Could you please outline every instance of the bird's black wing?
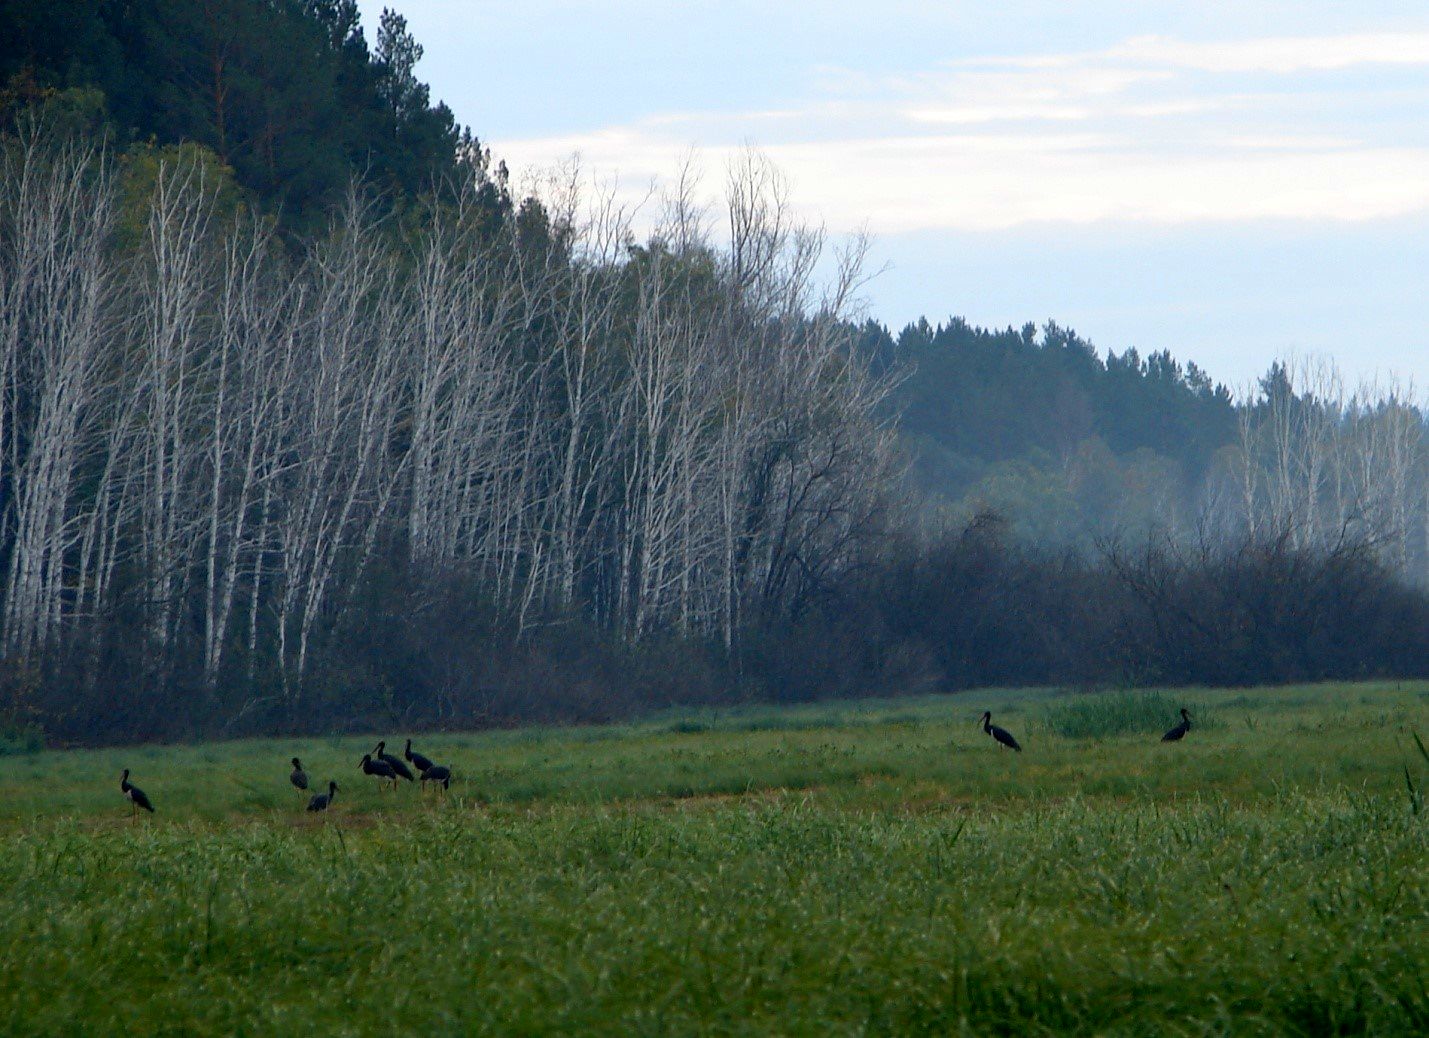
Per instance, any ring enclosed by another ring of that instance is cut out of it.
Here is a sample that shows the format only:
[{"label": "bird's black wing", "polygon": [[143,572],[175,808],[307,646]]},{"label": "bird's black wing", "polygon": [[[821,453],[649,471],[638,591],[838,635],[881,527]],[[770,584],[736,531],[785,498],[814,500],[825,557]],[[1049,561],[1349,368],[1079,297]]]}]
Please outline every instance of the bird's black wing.
[{"label": "bird's black wing", "polygon": [[408,766],[398,758],[387,755],[383,755],[380,759],[392,770],[394,774],[403,778],[409,781],[414,781],[415,777]]},{"label": "bird's black wing", "polygon": [[131,784],[129,791],[129,795],[133,802],[143,809],[153,813],[155,809],[148,797],[142,790]]}]

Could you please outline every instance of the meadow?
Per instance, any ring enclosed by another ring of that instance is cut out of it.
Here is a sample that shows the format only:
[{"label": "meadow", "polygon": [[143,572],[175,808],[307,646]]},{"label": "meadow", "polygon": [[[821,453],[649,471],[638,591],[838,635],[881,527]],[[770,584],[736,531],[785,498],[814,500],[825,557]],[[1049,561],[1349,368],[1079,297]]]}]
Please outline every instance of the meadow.
[{"label": "meadow", "polygon": [[[448,796],[381,792],[356,764],[377,740],[409,733],[0,755],[0,1032],[8,1034],[927,1034],[1290,1035],[1429,1033],[1429,763],[1413,736],[1429,737],[1429,683],[1083,694],[1001,689],[927,698],[676,712],[621,726],[420,736],[417,747],[456,771]],[[333,811],[314,816],[287,782],[290,756],[301,756],[316,785],[341,785]],[[117,783],[125,766],[159,809],[133,824]],[[1023,742],[1023,754],[1001,751],[975,723],[984,708]],[[1185,704],[1197,725],[1182,744],[1158,742]]]}]

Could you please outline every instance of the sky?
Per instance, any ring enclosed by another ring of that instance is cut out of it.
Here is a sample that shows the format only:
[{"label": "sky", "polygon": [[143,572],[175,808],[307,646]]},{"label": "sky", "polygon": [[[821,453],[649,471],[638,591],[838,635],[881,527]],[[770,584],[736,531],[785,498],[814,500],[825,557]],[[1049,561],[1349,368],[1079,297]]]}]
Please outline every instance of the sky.
[{"label": "sky", "polygon": [[[865,230],[873,236],[872,266],[882,271],[864,290],[869,314],[895,330],[921,315],[1000,327],[1054,319],[1106,349],[1169,350],[1240,389],[1281,356],[1332,357],[1351,381],[1395,375],[1429,388],[1429,7],[1420,2],[1133,2],[865,3],[527,0],[519,5],[470,0],[386,0],[400,10],[426,53],[416,72],[521,180],[578,156],[583,171],[632,199],[646,196],[693,154],[708,192],[717,193],[729,156],[752,144],[787,174],[799,213],[836,237]],[[381,6],[362,2],[370,39]]]}]

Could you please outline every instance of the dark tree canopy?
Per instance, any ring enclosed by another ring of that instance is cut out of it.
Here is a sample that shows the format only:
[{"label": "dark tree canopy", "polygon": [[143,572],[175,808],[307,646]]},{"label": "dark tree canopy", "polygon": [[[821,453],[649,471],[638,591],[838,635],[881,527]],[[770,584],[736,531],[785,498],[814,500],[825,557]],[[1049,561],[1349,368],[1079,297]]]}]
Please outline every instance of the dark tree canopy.
[{"label": "dark tree canopy", "polygon": [[1032,324],[1001,330],[978,328],[959,317],[934,327],[925,318],[904,328],[895,338],[876,324],[864,330],[864,345],[883,363],[901,368],[906,375],[893,401],[901,414],[902,431],[917,448],[919,483],[947,497],[972,485],[993,466],[1037,455],[1057,462],[1070,456],[1090,440],[1117,456],[1145,450],[1174,462],[1189,480],[1202,475],[1218,450],[1235,438],[1236,418],[1231,393],[1191,362],[1184,366],[1164,350],[1142,358],[1134,348],[1102,357],[1093,345],[1070,329],[1049,321],[1040,331]]},{"label": "dark tree canopy", "polygon": [[436,177],[454,170],[463,134],[445,104],[431,105],[428,88],[413,71],[422,53],[400,14],[384,9],[374,52],[365,43],[355,0],[10,0],[0,1],[0,116],[8,120],[27,103],[86,88],[99,90],[113,128],[126,138],[163,145],[193,142],[211,149],[268,211],[281,212],[286,225],[300,228],[318,220],[355,174],[374,187],[399,197],[420,194]]}]

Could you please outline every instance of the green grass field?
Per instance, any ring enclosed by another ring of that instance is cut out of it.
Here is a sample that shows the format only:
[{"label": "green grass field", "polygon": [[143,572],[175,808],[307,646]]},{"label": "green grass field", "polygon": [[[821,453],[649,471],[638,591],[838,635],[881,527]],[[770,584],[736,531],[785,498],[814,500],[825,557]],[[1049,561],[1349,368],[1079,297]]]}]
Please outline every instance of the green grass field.
[{"label": "green grass field", "polygon": [[[421,737],[417,746],[457,772],[447,799],[380,792],[356,767],[377,737],[0,755],[0,1033],[101,1034],[1122,1034],[1429,1034],[1429,814],[1415,796],[1429,784],[1429,765],[1410,733],[1429,739],[1429,684],[1087,695],[1002,690],[909,700],[673,713],[628,726]],[[336,777],[342,789],[328,818],[306,814],[286,776],[295,753],[319,784]],[[133,825],[117,779],[126,765],[159,810]],[[1002,752],[975,724],[984,707],[1022,740],[1026,753]],[[1158,743],[1184,702],[1198,723],[1182,745]]]}]

